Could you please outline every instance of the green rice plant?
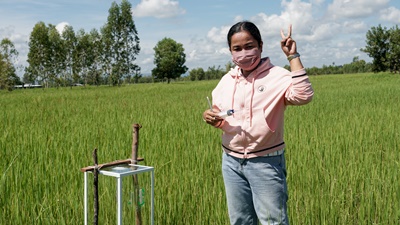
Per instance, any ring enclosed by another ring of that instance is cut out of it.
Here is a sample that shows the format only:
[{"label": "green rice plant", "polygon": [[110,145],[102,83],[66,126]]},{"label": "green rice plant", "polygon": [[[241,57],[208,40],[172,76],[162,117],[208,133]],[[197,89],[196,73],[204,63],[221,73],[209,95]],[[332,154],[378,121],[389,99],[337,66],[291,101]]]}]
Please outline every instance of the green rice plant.
[{"label": "green rice plant", "polygon": [[[0,224],[83,224],[83,200],[84,179],[80,168],[93,164],[92,151],[97,147],[99,163],[131,158],[132,124],[137,123],[141,124],[139,140],[139,156],[145,159],[141,164],[155,167],[155,224],[229,224],[221,171],[220,131],[205,124],[202,120],[202,112],[208,107],[206,100],[218,81],[203,81],[198,82],[179,82],[168,84],[138,84],[119,87],[82,87],[51,89],[16,90],[10,93],[0,91]],[[310,77],[316,94],[310,105],[299,107],[288,107],[285,122],[285,133],[289,194],[289,215],[292,224],[400,224],[400,195],[399,178],[400,147],[399,116],[400,76],[390,74],[354,74]],[[99,214],[99,224],[116,224],[116,189],[115,180],[109,177],[99,176],[100,209]],[[130,203],[132,180],[127,178],[124,182],[124,224],[133,224],[134,211]],[[139,181],[146,194],[143,209],[144,225],[148,222],[150,185],[149,177],[139,175]],[[89,222],[93,215],[93,199],[89,199]]]},{"label": "green rice plant", "polygon": [[306,107],[290,108],[286,115],[286,139],[288,146],[289,175],[288,180],[291,198],[289,203],[292,221],[296,221],[300,224],[398,224],[400,220],[400,213],[398,205],[400,190],[398,183],[399,167],[400,132],[397,126],[400,122],[398,101],[400,95],[399,76],[384,74],[364,74],[358,75],[313,77],[312,81],[315,91],[315,96],[312,103]]}]

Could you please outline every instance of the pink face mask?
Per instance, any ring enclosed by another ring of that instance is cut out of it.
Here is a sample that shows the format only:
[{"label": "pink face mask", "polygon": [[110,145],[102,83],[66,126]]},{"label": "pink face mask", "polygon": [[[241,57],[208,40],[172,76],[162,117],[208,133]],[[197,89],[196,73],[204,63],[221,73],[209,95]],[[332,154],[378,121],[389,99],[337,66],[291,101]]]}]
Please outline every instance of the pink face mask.
[{"label": "pink face mask", "polygon": [[242,69],[246,71],[250,71],[254,69],[259,63],[261,59],[261,53],[259,49],[257,48],[253,48],[249,50],[236,51],[232,51],[232,58],[234,63]]}]

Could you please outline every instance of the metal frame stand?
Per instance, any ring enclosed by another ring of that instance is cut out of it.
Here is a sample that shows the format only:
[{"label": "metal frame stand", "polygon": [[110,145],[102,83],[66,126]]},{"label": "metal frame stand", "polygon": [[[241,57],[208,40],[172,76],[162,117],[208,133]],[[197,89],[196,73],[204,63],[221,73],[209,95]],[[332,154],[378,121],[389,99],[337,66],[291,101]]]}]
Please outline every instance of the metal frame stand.
[{"label": "metal frame stand", "polygon": [[[117,185],[117,224],[122,225],[122,178],[126,176],[148,172],[151,172],[151,225],[154,225],[154,167],[145,166],[133,164],[129,164],[127,165],[121,165],[109,168],[105,168],[104,170],[99,170],[99,174],[107,176],[115,177]],[[84,172],[84,224],[87,225],[88,217],[88,177],[87,173],[93,173],[88,171],[89,172]]]}]

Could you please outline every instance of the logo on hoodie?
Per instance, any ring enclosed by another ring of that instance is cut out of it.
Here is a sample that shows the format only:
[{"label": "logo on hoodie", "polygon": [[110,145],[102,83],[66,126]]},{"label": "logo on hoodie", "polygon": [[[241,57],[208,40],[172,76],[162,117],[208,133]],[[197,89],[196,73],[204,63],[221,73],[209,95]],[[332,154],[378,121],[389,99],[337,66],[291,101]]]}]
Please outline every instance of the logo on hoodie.
[{"label": "logo on hoodie", "polygon": [[264,85],[262,85],[257,88],[258,92],[264,92],[266,88]]}]

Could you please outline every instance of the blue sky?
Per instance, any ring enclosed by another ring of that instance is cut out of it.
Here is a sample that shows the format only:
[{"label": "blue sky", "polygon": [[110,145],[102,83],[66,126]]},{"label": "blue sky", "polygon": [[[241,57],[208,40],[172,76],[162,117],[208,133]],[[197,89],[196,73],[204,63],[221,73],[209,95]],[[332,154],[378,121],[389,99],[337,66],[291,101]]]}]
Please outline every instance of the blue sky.
[{"label": "blue sky", "polygon": [[[154,45],[165,37],[171,38],[184,45],[186,56],[186,66],[192,69],[201,67],[205,69],[212,66],[223,66],[231,60],[226,41],[226,34],[231,25],[241,20],[250,20],[260,27],[264,43],[263,56],[269,56],[274,64],[282,66],[287,64],[286,59],[279,46],[281,29],[286,30],[289,24],[293,24],[293,32],[292,36],[297,42],[303,63],[307,67],[350,63],[356,56],[369,62],[373,60],[359,50],[365,46],[365,34],[373,26],[381,25],[390,28],[400,24],[400,0],[253,0],[249,1],[237,0],[203,0],[199,1],[191,0],[130,0],[135,23],[139,34],[141,51],[136,62],[142,69],[142,73],[149,74],[153,68]],[[26,66],[26,56],[28,52],[28,43],[30,34],[35,24],[40,21],[50,24],[57,25],[62,28],[63,24],[70,24],[76,31],[83,29],[88,32],[92,29],[100,29],[107,21],[108,11],[113,1],[105,0],[0,0],[0,39],[7,38],[11,39],[19,53],[19,60],[18,64]],[[118,4],[122,0],[115,0]]]}]

